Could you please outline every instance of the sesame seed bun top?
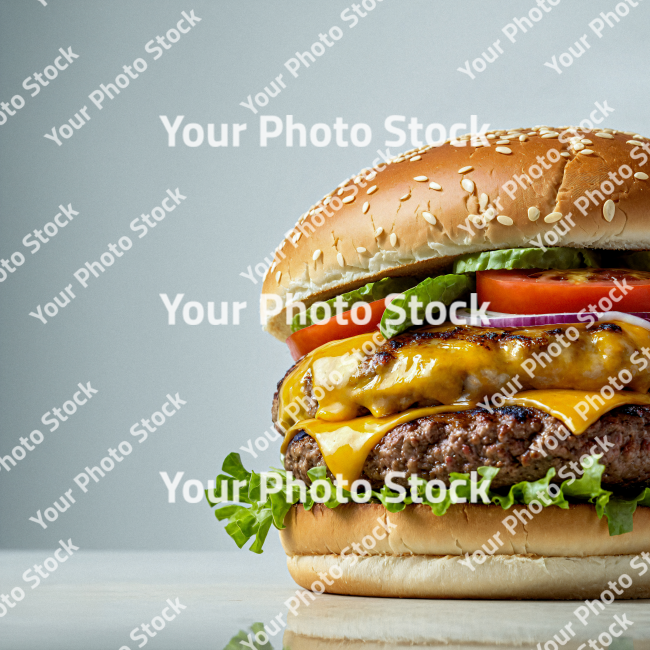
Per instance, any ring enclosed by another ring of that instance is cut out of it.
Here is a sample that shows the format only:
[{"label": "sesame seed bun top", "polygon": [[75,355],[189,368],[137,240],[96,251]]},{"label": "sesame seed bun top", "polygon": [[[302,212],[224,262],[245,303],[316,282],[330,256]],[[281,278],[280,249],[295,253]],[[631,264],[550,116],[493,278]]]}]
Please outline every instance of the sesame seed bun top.
[{"label": "sesame seed bun top", "polygon": [[[306,213],[278,248],[263,284],[263,294],[277,294],[285,307],[290,301],[302,301],[308,305],[386,276],[417,275],[446,268],[462,253],[531,246],[530,240],[543,237],[542,244],[584,248],[641,250],[650,248],[650,183],[648,177],[650,141],[638,134],[603,128],[586,134],[571,127],[535,127],[530,129],[488,131],[489,147],[467,135],[460,138],[465,146],[452,146],[449,141],[438,147],[427,146],[401,154],[385,165],[367,169],[347,180]],[[283,341],[291,334],[284,311],[265,320],[264,329]]]}]

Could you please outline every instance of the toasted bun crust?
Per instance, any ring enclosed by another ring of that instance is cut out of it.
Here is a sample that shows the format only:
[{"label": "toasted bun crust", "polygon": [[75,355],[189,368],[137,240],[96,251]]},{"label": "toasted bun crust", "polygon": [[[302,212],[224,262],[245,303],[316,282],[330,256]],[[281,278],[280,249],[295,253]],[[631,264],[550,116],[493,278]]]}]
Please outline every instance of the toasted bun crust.
[{"label": "toasted bun crust", "polygon": [[[328,572],[333,579],[341,572],[341,577],[324,586],[328,593],[373,596],[430,598],[525,598],[552,599],[595,598],[623,573],[634,574],[633,584],[620,598],[650,597],[650,570],[642,580],[628,562],[638,554],[650,550],[650,508],[639,507],[635,513],[633,533],[609,537],[606,519],[599,520],[592,505],[573,505],[567,510],[554,507],[545,508],[529,519],[527,506],[516,506],[506,512],[495,506],[473,505],[453,505],[443,517],[436,517],[428,506],[413,504],[400,513],[390,514],[379,504],[348,504],[331,510],[319,505],[307,512],[301,506],[292,508],[285,521],[287,527],[280,534],[291,575],[300,586],[309,589],[319,578],[319,573]],[[474,570],[467,566],[467,554],[472,555],[476,550],[481,552],[472,563]],[[353,544],[366,551],[363,555],[355,550]],[[507,516],[510,530],[503,523]],[[515,515],[520,513],[525,525]]]},{"label": "toasted bun crust", "polygon": [[[561,232],[571,227],[556,245],[574,247],[641,250],[650,248],[650,229],[646,223],[650,203],[650,182],[641,144],[648,147],[648,139],[632,133],[603,129],[579,138],[564,128],[537,127],[489,133],[490,146],[474,146],[468,136],[463,136],[464,146],[425,147],[402,154],[386,165],[378,164],[380,171],[366,170],[345,182],[302,216],[290,236],[279,245],[263,285],[263,293],[279,296],[283,306],[292,301],[312,302],[330,297],[385,276],[414,275],[446,268],[462,253],[527,246],[529,241],[555,228],[557,213],[572,218],[575,227],[564,221]],[[291,334],[284,312],[267,318],[263,307],[264,328],[282,341]],[[582,212],[574,203],[594,191],[593,201],[582,200]],[[604,203],[610,199],[615,205],[614,217]]]}]

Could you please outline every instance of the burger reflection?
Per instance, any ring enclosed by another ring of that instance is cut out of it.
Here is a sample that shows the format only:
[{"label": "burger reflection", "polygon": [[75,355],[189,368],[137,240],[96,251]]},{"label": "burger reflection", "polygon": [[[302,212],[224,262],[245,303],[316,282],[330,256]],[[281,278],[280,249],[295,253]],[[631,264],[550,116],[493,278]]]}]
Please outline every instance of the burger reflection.
[{"label": "burger reflection", "polygon": [[299,610],[296,616],[289,614],[282,647],[291,650],[312,650],[330,648],[348,648],[363,644],[363,650],[401,648],[415,645],[448,647],[456,649],[522,648],[584,650],[603,648],[650,650],[650,600],[603,603],[599,600],[554,602],[534,601],[460,601],[444,600],[430,601],[410,599],[374,599],[324,595]]}]

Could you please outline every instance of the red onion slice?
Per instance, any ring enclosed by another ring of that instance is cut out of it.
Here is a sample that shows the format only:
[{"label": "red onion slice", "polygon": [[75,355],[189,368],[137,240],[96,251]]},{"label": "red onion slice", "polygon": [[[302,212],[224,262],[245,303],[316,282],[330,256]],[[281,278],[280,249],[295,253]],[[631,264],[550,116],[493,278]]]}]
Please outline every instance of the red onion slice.
[{"label": "red onion slice", "polygon": [[[526,315],[515,315],[499,314],[494,317],[489,316],[490,326],[498,328],[507,327],[527,327],[545,325],[583,323],[590,322],[586,312],[580,314],[576,313]],[[650,312],[628,314],[620,312],[594,313],[590,315],[595,316],[598,322],[609,322],[617,320],[634,324],[650,329]]]},{"label": "red onion slice", "polygon": [[[501,313],[487,311],[486,316],[489,321],[488,327],[500,328],[511,327],[528,327],[559,324],[590,323],[595,318],[597,322],[610,322],[618,320],[643,327],[650,330],[650,312],[625,313],[621,312],[595,312],[569,313],[543,314],[526,315]],[[467,318],[467,323],[470,324],[470,310],[458,310],[458,317]]]}]

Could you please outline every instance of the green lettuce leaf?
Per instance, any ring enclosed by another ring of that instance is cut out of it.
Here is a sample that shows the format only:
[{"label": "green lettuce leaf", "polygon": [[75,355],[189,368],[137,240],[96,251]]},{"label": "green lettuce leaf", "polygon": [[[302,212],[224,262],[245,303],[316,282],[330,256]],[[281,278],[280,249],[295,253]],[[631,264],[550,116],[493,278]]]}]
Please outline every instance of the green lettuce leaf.
[{"label": "green lettuce leaf", "polygon": [[246,647],[250,647],[251,642],[254,649],[258,650],[274,650],[270,640],[262,645],[255,638],[255,634],[262,632],[266,634],[264,624],[260,622],[256,622],[251,625],[247,631],[241,630],[235,635],[230,640],[223,650],[242,650]]},{"label": "green lettuce leaf", "polygon": [[[438,302],[447,305],[474,289],[474,281],[470,276],[464,275],[449,274],[432,278],[428,278],[418,284],[414,287],[403,292],[401,297],[394,299],[384,313],[380,325],[380,330],[385,339],[390,339],[413,326],[409,304],[411,297],[415,296],[422,305],[416,312],[418,319],[424,320],[426,307],[429,303]],[[440,310],[435,310],[431,316],[435,316]],[[403,309],[405,318],[401,318]],[[389,321],[403,321],[392,323]]]},{"label": "green lettuce leaf", "polygon": [[556,472],[554,468],[550,468],[547,472],[546,476],[536,481],[523,481],[510,487],[507,494],[494,494],[491,500],[493,504],[500,505],[505,511],[515,504],[523,504],[527,505],[537,498],[538,494],[543,493],[546,505],[555,505],[566,510],[569,506],[561,490],[556,497],[552,497],[548,492],[548,488]]},{"label": "green lettuce leaf", "polygon": [[[300,500],[300,489],[294,485],[286,499],[287,487],[286,473],[284,469],[272,469],[272,474],[282,487],[281,492],[269,495],[265,501],[261,502],[261,475],[254,472],[249,472],[244,468],[239,454],[233,452],[225,458],[222,468],[223,474],[217,476],[214,494],[206,493],[209,504],[213,507],[224,501],[237,501],[238,503],[222,506],[215,509],[215,515],[218,520],[228,520],[225,530],[233,539],[240,549],[252,538],[255,538],[249,550],[261,554],[264,542],[272,525],[279,529],[284,528],[284,519],[293,504]],[[235,481],[244,482],[236,491]]]},{"label": "green lettuce leaf", "polygon": [[601,486],[602,475],[606,467],[599,463],[600,455],[593,455],[584,460],[582,464],[584,472],[580,478],[572,482],[569,480],[565,481],[562,485],[563,494],[576,500],[586,500],[594,504],[599,518],[602,518],[605,511],[605,506],[613,493],[603,489]]},{"label": "green lettuce leaf", "polygon": [[619,258],[621,267],[642,271],[650,271],[650,251],[636,251],[638,252],[625,253],[621,253]]},{"label": "green lettuce leaf", "polygon": [[633,531],[633,515],[637,506],[641,506],[650,507],[650,488],[645,488],[637,497],[629,499],[625,499],[617,497],[612,497],[606,504],[604,510],[607,517],[610,535],[619,535]]},{"label": "green lettuce leaf", "polygon": [[[418,501],[430,506],[435,515],[440,516],[444,515],[452,503],[450,489],[446,490],[444,497],[440,498],[441,489],[433,486],[429,491],[433,501],[429,500],[426,489],[428,481],[418,476],[413,482],[415,486]],[[373,491],[373,495],[389,512],[394,513],[402,511],[406,506],[414,502],[410,487],[406,497],[397,502],[393,501],[399,494],[384,485],[379,492]],[[489,488],[492,480],[498,473],[499,469],[492,467],[479,467],[476,473],[482,477],[476,484],[475,488],[481,495],[483,491],[487,496],[481,496],[483,503],[487,504],[491,503]],[[456,484],[456,494],[462,498],[466,498],[469,502],[471,495],[471,476],[468,474],[450,473],[450,484]]]},{"label": "green lettuce leaf", "polygon": [[[383,299],[393,293],[400,293],[416,285],[418,280],[411,277],[392,278],[388,277],[375,282],[367,284],[359,288],[341,295],[342,300],[347,304],[345,311],[350,310],[357,303],[368,303]],[[297,313],[292,320],[291,327],[292,333],[297,331],[313,324],[314,319],[323,319],[326,314],[325,307],[313,305],[303,314]],[[330,306],[332,315],[336,315],[335,308],[336,297],[324,302]]]},{"label": "green lettuce leaf", "polygon": [[402,500],[395,502],[390,501],[387,499],[394,499],[398,494],[397,492],[390,490],[385,484],[379,492],[375,491],[372,492],[373,497],[377,499],[386,509],[389,513],[396,513],[402,511],[408,505],[412,503],[412,498],[408,495]]},{"label": "green lettuce leaf", "polygon": [[[549,469],[546,476],[536,481],[523,481],[505,489],[492,490],[491,484],[500,469],[493,467],[479,467],[476,473],[481,477],[474,488],[485,504],[492,504],[507,510],[517,503],[527,505],[536,500],[545,507],[552,506],[568,509],[570,503],[593,503],[599,518],[607,517],[609,533],[613,537],[633,530],[633,514],[638,506],[650,507],[650,488],[645,488],[638,496],[631,498],[618,497],[602,487],[601,481],[605,466],[599,463],[600,456],[594,454],[583,461],[583,475],[579,478],[566,480],[560,485],[554,484],[559,492],[553,497],[547,490],[556,473],[554,468]],[[223,505],[215,510],[215,516],[219,521],[227,520],[226,531],[240,548],[253,538],[250,550],[260,554],[271,525],[283,530],[285,517],[293,505],[301,501],[300,488],[295,484],[289,492],[286,470],[273,468],[269,473],[281,486],[280,492],[269,495],[265,501],[261,501],[260,486],[261,474],[244,470],[239,454],[233,452],[224,460],[223,472],[236,472],[238,479],[232,474],[218,475],[215,493],[219,501],[215,502],[206,491],[209,504],[213,507],[222,501],[234,499],[234,480],[246,481],[239,494],[240,504]],[[406,494],[391,490],[385,484],[380,491],[371,491],[371,502],[380,503],[391,513],[399,512],[415,501],[428,505],[436,516],[443,516],[452,504],[450,488],[440,499],[440,488],[432,487],[427,496],[426,479],[418,478],[413,481],[417,499],[413,499],[410,486]],[[327,469],[324,465],[309,469],[308,474],[311,481],[323,481],[330,486],[331,498],[323,505],[333,509],[344,503],[338,497],[336,487],[327,475]],[[450,480],[458,496],[469,501],[472,494],[470,474],[450,473]],[[305,509],[309,510],[315,505],[311,493],[306,489],[306,499],[302,502]],[[341,488],[338,493],[351,502],[351,492]],[[316,491],[319,498],[324,497],[324,486],[318,485]]]},{"label": "green lettuce leaf", "polygon": [[[321,480],[329,484],[331,497],[328,501],[324,502],[325,507],[332,509],[337,507],[346,501],[339,501],[336,487],[327,476],[327,467],[324,465],[311,468],[307,473],[312,483],[316,481]],[[341,488],[339,490],[347,502],[351,502],[351,493],[345,489]],[[320,499],[324,498],[325,494],[325,488],[317,486],[316,492],[316,496]],[[314,502],[310,493],[308,491],[306,509],[311,509]]]},{"label": "green lettuce leaf", "polygon": [[533,268],[546,269],[568,269],[585,267],[600,267],[598,254],[591,250],[559,247],[545,249],[537,248],[506,249],[463,255],[455,261],[453,270],[455,274],[497,269],[529,269]]}]

